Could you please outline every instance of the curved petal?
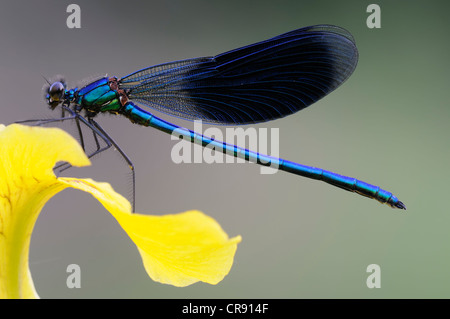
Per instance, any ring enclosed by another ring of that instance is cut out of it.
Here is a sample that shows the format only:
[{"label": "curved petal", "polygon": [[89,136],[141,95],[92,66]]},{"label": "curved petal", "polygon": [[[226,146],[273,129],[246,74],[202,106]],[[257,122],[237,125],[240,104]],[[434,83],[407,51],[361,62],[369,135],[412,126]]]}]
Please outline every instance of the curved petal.
[{"label": "curved petal", "polygon": [[98,199],[117,220],[137,246],[142,258],[146,271],[152,279],[159,282],[181,287],[200,281],[212,284],[217,284],[228,274],[231,268],[237,245],[241,240],[240,235],[230,239],[214,219],[198,211],[190,211],[178,214],[159,216],[132,214],[129,202],[124,198],[119,198],[108,183],[98,183],[89,179],[83,180],[63,178],[60,179],[71,186],[90,193]]},{"label": "curved petal", "polygon": [[68,161],[77,166],[88,165],[89,161],[79,145],[72,137],[60,129],[33,127],[14,124],[6,127],[0,125],[0,284],[0,298],[38,298],[29,272],[28,257],[31,234],[36,220],[42,208],[51,197],[67,186],[59,182],[53,173],[52,168],[57,161]]},{"label": "curved petal", "polygon": [[215,220],[198,211],[193,210],[174,215],[154,216],[147,216],[133,220],[121,221],[138,230],[142,227],[151,228],[152,238],[141,237],[139,232],[128,232],[138,247],[142,257],[146,271],[153,280],[181,287],[189,285],[198,281],[202,281],[211,284],[217,284],[229,273],[238,244],[241,240],[240,235],[230,239]]},{"label": "curved petal", "polygon": [[237,245],[241,240],[240,235],[230,239],[215,220],[196,210],[174,215],[155,216],[131,214],[131,204],[107,183],[98,183],[90,179],[56,178],[52,169],[57,161],[66,161],[75,166],[89,165],[90,163],[79,144],[69,135],[60,129],[54,128],[29,127],[21,125],[0,126],[0,298],[37,298],[28,265],[28,257],[31,234],[36,220],[42,208],[49,199],[58,192],[68,187],[74,188],[89,192],[100,201],[117,220],[137,246],[141,254],[145,269],[153,280],[177,286],[184,286],[200,281],[215,284],[222,280],[230,271]]},{"label": "curved petal", "polygon": [[59,161],[64,161],[69,162],[74,166],[86,166],[91,164],[89,160],[76,140],[67,133],[57,128],[30,127],[17,124],[12,124],[0,131],[0,152],[2,159],[2,164],[0,167],[0,187],[5,187],[6,183],[14,183],[19,184],[23,181],[32,183],[38,181],[50,179],[56,179],[52,169],[55,164]]}]

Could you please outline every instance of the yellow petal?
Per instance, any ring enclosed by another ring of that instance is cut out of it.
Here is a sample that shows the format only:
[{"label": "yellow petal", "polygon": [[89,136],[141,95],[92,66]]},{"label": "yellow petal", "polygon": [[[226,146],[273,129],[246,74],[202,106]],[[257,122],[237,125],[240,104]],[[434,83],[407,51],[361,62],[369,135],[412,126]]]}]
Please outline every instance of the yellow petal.
[{"label": "yellow petal", "polygon": [[0,166],[0,175],[2,178],[2,186],[6,183],[20,183],[24,178],[26,182],[34,180],[42,180],[50,178],[54,179],[53,167],[57,161],[66,161],[75,166],[83,166],[90,165],[89,160],[75,139],[65,132],[57,128],[30,127],[16,124],[12,124],[2,130],[0,136],[0,153],[2,157],[3,165]]},{"label": "yellow petal", "polygon": [[[172,285],[182,287],[201,281],[211,284],[218,284],[230,271],[238,244],[241,240],[240,235],[230,239],[214,219],[198,211],[193,210],[174,215],[154,216],[142,216],[133,219],[129,218],[122,220],[122,224],[127,223],[128,233],[138,247],[146,270],[149,275],[153,280]],[[152,237],[142,237],[139,232],[143,227],[150,229]]]},{"label": "yellow petal", "polygon": [[200,281],[212,284],[218,284],[230,271],[237,246],[241,239],[240,235],[230,239],[215,220],[198,211],[193,211],[172,215],[156,216],[137,214],[131,214],[130,204],[123,198],[118,200],[117,196],[108,183],[98,183],[91,180],[80,180],[65,178],[60,179],[76,188],[89,192],[96,197],[117,220],[137,246],[142,258],[146,271],[152,279],[159,282],[181,287]]},{"label": "yellow petal", "polygon": [[214,285],[222,280],[230,271],[237,245],[241,240],[240,235],[230,239],[215,220],[196,210],[174,215],[155,216],[132,214],[130,203],[106,183],[99,183],[89,179],[63,178],[56,178],[52,169],[57,161],[66,161],[75,166],[89,165],[89,161],[78,143],[69,135],[60,129],[52,128],[30,127],[20,125],[0,126],[0,298],[37,298],[28,265],[28,257],[31,234],[36,220],[43,206],[53,195],[67,187],[71,187],[89,192],[100,201],[117,220],[137,246],[148,274],[157,281],[178,286],[185,286],[201,280]]},{"label": "yellow petal", "polygon": [[18,125],[13,124],[6,127],[0,125],[0,298],[37,298],[28,265],[28,254],[31,234],[36,220],[43,206],[53,195],[65,188],[65,184],[59,183],[53,173],[52,168],[57,161],[70,161],[74,165],[88,165],[89,161],[79,145],[73,138],[62,130]]}]

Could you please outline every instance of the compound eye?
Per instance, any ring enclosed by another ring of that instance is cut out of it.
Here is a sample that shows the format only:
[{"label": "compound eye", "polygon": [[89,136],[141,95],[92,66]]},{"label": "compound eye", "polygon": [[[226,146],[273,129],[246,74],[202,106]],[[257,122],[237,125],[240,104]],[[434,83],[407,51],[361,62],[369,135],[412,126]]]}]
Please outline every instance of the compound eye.
[{"label": "compound eye", "polygon": [[60,101],[63,97],[64,89],[65,91],[64,85],[60,82],[54,82],[50,87],[48,91],[48,93],[52,101],[57,102],[55,101]]}]

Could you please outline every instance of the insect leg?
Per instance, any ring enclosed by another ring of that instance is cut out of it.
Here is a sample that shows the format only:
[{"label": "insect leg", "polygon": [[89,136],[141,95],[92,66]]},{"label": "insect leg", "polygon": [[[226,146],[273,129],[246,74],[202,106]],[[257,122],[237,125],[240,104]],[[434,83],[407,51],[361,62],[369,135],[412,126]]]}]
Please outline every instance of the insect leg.
[{"label": "insect leg", "polygon": [[102,133],[98,135],[109,145],[105,148],[94,152],[94,155],[108,148],[112,145],[114,146],[116,150],[120,153],[127,163],[131,171],[132,177],[132,208],[134,213],[135,211],[135,170],[134,165],[127,155],[126,154],[118,145],[103,129],[94,119],[90,118],[88,118],[89,123],[94,127],[96,128],[95,133],[100,132]]}]

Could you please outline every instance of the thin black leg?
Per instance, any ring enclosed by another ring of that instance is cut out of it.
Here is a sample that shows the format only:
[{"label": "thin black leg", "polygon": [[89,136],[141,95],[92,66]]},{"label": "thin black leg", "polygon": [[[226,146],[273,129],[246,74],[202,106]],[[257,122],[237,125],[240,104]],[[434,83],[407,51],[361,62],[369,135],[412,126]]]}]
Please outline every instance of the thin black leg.
[{"label": "thin black leg", "polygon": [[[87,119],[67,107],[63,106],[62,109],[62,118],[53,119],[39,119],[27,120],[15,122],[20,124],[25,123],[35,123],[36,126],[40,126],[55,122],[63,122],[69,120],[75,120],[80,142],[82,149],[86,152],[84,139],[81,127],[81,123],[87,126],[93,132],[93,136],[96,144],[96,150],[90,154],[87,154],[88,158],[91,158],[100,153],[108,149],[112,146],[116,148],[127,163],[132,173],[132,208],[135,213],[135,171],[133,163],[125,153],[118,145],[103,129],[96,121],[91,118]],[[57,175],[73,166],[66,162],[65,162],[57,165],[53,168]],[[105,146],[101,147],[98,137],[99,137],[105,142]],[[69,112],[70,116],[65,117],[65,112]]]},{"label": "thin black leg", "polygon": [[62,122],[68,120],[74,120],[76,117],[76,115],[72,115],[68,117],[59,118],[55,119],[37,119],[18,121],[17,121],[13,123],[22,124],[26,124],[35,122],[37,123],[33,125],[36,126],[41,126],[45,125],[49,123],[58,122]]},{"label": "thin black leg", "polygon": [[[96,129],[102,133],[103,134],[99,134],[100,137],[105,140],[106,143],[108,143],[112,144],[125,160],[127,163],[131,171],[132,175],[132,204],[133,212],[135,212],[135,170],[134,166],[132,162],[126,154],[118,145],[103,129],[93,118],[88,118],[89,123],[93,125]],[[109,144],[108,148],[111,146]]]}]

